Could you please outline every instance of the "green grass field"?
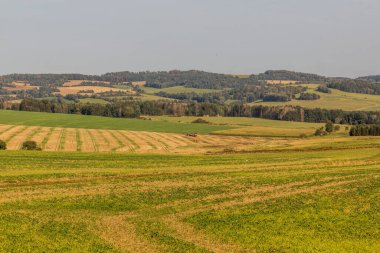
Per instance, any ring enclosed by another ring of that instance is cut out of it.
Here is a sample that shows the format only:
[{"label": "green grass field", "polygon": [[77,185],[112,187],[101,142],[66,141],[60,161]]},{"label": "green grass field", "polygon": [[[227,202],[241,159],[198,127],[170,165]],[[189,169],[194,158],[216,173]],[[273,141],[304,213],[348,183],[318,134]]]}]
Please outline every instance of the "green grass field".
[{"label": "green grass field", "polygon": [[[216,131],[212,133],[216,134],[246,136],[289,137],[298,137],[302,134],[310,136],[313,135],[316,129],[324,125],[319,123],[313,123],[295,122],[272,120],[258,118],[236,117],[202,117],[212,125],[230,126],[235,128],[231,129]],[[158,121],[178,123],[190,123],[199,118],[200,117],[180,117],[160,116],[154,117],[148,116],[145,118],[149,118],[154,121]],[[343,128],[339,133],[344,133]]]},{"label": "green grass field", "polygon": [[102,104],[104,105],[110,103],[106,101],[107,100],[96,98],[84,98],[79,100],[81,101],[79,102],[84,103],[91,103]]},{"label": "green grass field", "polygon": [[307,92],[319,94],[322,98],[318,100],[293,100],[289,102],[255,102],[250,105],[258,105],[258,104],[271,106],[282,105],[296,105],[307,108],[340,109],[350,111],[365,111],[380,110],[380,96],[378,95],[361,94],[357,93],[351,93],[340,91],[335,89],[331,89],[333,93],[328,94],[315,91],[318,85],[316,84],[303,84],[309,88]]},{"label": "green grass field", "polygon": [[216,92],[220,91],[222,90],[208,89],[204,89],[192,88],[181,86],[177,86],[159,89],[158,88],[154,88],[142,86],[139,86],[148,94],[154,94],[160,92],[165,92],[170,94],[187,93],[191,93],[193,92],[198,94],[202,94]]},{"label": "green grass field", "polygon": [[353,148],[341,150],[290,152],[264,152],[240,155],[194,156],[98,154],[86,153],[33,152],[0,152],[0,252],[7,252],[380,252],[380,152],[378,148]]},{"label": "green grass field", "polygon": [[72,128],[102,129],[123,130],[149,131],[160,132],[185,133],[193,132],[201,134],[206,134],[214,131],[230,129],[230,126],[222,126],[199,124],[184,124],[169,122],[152,121],[137,119],[112,118],[93,116],[44,113],[30,112],[16,111],[0,110],[0,124],[8,124],[34,126],[61,127]]}]

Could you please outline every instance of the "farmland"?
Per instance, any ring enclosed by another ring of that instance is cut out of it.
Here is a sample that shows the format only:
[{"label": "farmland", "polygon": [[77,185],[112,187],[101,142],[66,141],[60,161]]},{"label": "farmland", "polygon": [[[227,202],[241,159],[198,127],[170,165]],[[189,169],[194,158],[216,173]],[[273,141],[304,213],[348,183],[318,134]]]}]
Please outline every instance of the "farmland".
[{"label": "farmland", "polygon": [[146,120],[118,118],[112,118],[93,116],[76,115],[62,114],[42,113],[0,110],[0,124],[33,126],[54,127],[75,128],[98,129],[121,130],[132,130],[161,132],[178,133],[193,133],[206,134],[214,131],[230,129],[230,126],[222,126],[199,124],[183,124],[171,122],[157,122]]},{"label": "farmland", "polygon": [[[123,92],[127,91],[131,93],[132,93],[132,91],[123,89],[114,88],[110,87],[96,86],[66,86],[62,87],[59,87],[58,90],[59,90],[59,94],[65,96],[65,95],[74,94],[80,94],[78,93],[91,95],[94,94],[108,92]],[[87,92],[87,91],[91,91],[92,92]]]},{"label": "farmland", "polygon": [[[235,135],[242,136],[256,136],[279,137],[298,137],[301,135],[306,135],[308,136],[313,135],[316,129],[324,125],[320,123],[308,123],[284,121],[269,120],[257,118],[237,117],[204,117],[203,119],[213,125],[226,126],[235,127],[232,129],[214,131],[213,134]],[[149,116],[148,118],[154,121],[185,123],[191,123],[200,117],[173,117],[163,116],[153,117]]]},{"label": "farmland", "polygon": [[221,90],[210,89],[206,89],[192,88],[181,86],[177,86],[166,88],[160,88],[162,89],[148,87],[144,86],[139,86],[148,94],[154,94],[160,92],[165,92],[170,94],[187,93],[191,93],[193,92],[199,94],[209,93],[221,91]]},{"label": "farmland", "polygon": [[378,147],[340,150],[292,152],[285,151],[281,153],[265,152],[255,154],[200,156],[160,155],[129,155],[111,154],[7,151],[0,152],[1,168],[0,187],[0,250],[6,252],[48,251],[115,252],[300,252],[378,252],[380,248],[380,208],[378,200],[380,189],[380,157]]},{"label": "farmland", "polygon": [[213,152],[222,151],[233,144],[237,150],[258,144],[259,140],[249,138],[222,136],[200,135],[193,137],[182,134],[135,131],[113,130],[74,128],[46,127],[15,125],[0,125],[0,140],[6,141],[8,150],[17,150],[21,149],[22,143],[26,141],[35,141],[40,148],[45,151],[72,151],[95,152],[119,152],[142,153],[178,153],[187,154]]},{"label": "farmland", "polygon": [[[9,150],[0,151],[0,252],[256,252],[312,252],[316,251],[349,252],[375,252],[380,250],[379,214],[380,170],[380,137],[349,137],[344,126],[336,133],[323,137],[294,138],[296,134],[313,131],[323,125],[248,118],[203,117],[209,124],[192,123],[198,117],[147,117],[143,119],[120,119],[89,116],[8,111],[0,111],[0,139],[6,141]],[[44,151],[21,151],[21,144],[27,140],[35,141]],[[203,132],[195,137],[184,134],[189,130]]]},{"label": "farmland", "polygon": [[380,110],[380,96],[376,95],[352,93],[341,91],[335,89],[331,89],[332,93],[328,94],[320,92],[315,91],[318,85],[316,84],[301,84],[301,86],[307,86],[308,88],[307,92],[319,94],[321,98],[317,100],[294,100],[287,102],[255,102],[250,105],[269,105],[273,106],[280,105],[295,105],[307,108],[340,109],[350,111],[367,111]]}]

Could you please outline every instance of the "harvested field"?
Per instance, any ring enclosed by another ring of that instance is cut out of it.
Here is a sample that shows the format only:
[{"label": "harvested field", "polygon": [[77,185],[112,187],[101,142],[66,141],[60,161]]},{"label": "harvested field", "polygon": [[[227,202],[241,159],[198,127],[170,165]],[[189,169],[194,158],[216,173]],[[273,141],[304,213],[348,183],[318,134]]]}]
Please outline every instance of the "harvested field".
[{"label": "harvested field", "polygon": [[[80,94],[78,93],[85,95],[85,94],[89,95],[102,93],[109,92],[128,92],[133,93],[132,91],[128,90],[121,89],[117,88],[110,87],[96,86],[71,86],[69,87],[58,87],[59,91],[60,91],[59,94],[63,95],[63,96],[71,94]],[[86,93],[82,91],[84,91],[93,91]]]},{"label": "harvested field", "polygon": [[35,90],[39,89],[39,86],[33,86],[27,83],[23,82],[12,82],[12,85],[15,87],[9,87],[5,86],[4,89],[10,91],[14,91],[31,90]]},{"label": "harvested field", "polygon": [[144,86],[146,83],[146,81],[134,81],[136,82],[131,82],[132,85],[137,86]]},{"label": "harvested field", "polygon": [[287,85],[291,84],[295,84],[299,81],[291,80],[266,80],[265,82],[268,84],[282,84]]},{"label": "harvested field", "polygon": [[94,152],[118,152],[151,153],[163,154],[167,153],[176,154],[206,154],[260,152],[269,150],[273,151],[309,149],[313,150],[334,149],[345,149],[353,147],[367,147],[376,148],[380,147],[380,137],[361,137],[329,136],[322,138],[308,138],[304,139],[294,138],[256,137],[213,135],[198,135],[195,137],[188,136],[184,134],[170,133],[163,133],[140,131],[108,130],[101,129],[57,128],[30,126],[0,125],[0,139],[7,142],[9,150],[16,150],[20,149],[22,143],[27,140],[34,140],[44,151],[71,151]]},{"label": "harvested field", "polygon": [[80,151],[87,152],[92,152],[96,151],[101,152],[131,152],[144,153],[148,152],[159,153],[202,153],[213,150],[220,151],[229,145],[240,146],[252,143],[251,138],[204,135],[198,135],[198,137],[189,137],[185,135],[170,133],[161,133],[138,131],[128,131],[112,130],[90,129],[58,128],[26,126],[0,125],[0,138],[8,142],[8,149],[13,150],[18,150],[23,142],[27,140],[35,140],[45,151],[77,151],[80,145]]},{"label": "harvested field", "polygon": [[105,84],[107,85],[111,83],[108,82],[100,81],[84,80],[71,80],[66,82],[62,85],[65,87],[79,86],[83,83],[86,82],[90,82],[96,84]]}]

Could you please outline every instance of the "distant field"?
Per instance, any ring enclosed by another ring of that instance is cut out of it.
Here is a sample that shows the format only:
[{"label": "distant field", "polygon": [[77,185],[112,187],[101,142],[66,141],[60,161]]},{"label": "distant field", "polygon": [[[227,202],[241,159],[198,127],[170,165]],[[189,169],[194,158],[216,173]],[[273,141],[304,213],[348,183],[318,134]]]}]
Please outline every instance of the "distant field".
[{"label": "distant field", "polygon": [[109,82],[98,81],[86,80],[71,80],[66,82],[62,85],[65,87],[79,86],[83,83],[86,82],[90,82],[96,84],[100,83],[103,84],[109,84]]},{"label": "distant field", "polygon": [[222,90],[208,89],[202,89],[192,88],[181,86],[177,86],[173,87],[165,88],[160,89],[142,86],[141,87],[146,93],[150,94],[154,94],[160,92],[165,92],[171,94],[186,93],[190,93],[194,92],[195,93],[202,94],[216,92],[220,91]]},{"label": "distant field", "polygon": [[139,96],[135,96],[136,99],[139,99],[143,101],[149,101],[166,100],[174,100],[174,99],[162,97],[154,95],[148,94],[142,94]]},{"label": "distant field", "polygon": [[[114,92],[121,91],[125,92],[126,90],[124,89],[120,89],[111,87],[95,86],[67,86],[63,87],[58,87],[59,91],[59,94],[65,96],[65,95],[74,94],[79,94],[81,90],[82,91],[93,91],[93,93],[80,93],[82,94],[86,94],[88,95],[107,92],[113,91]],[[135,92],[129,91],[131,94]]]},{"label": "distant field", "polygon": [[4,87],[5,90],[11,91],[15,91],[30,90],[38,90],[39,88],[39,86],[33,86],[28,83],[22,82],[12,82],[12,85],[16,86],[14,87]]},{"label": "distant field", "polygon": [[81,101],[79,102],[84,103],[90,103],[103,104],[107,104],[110,102],[107,102],[107,101],[103,99],[93,98],[84,98],[79,100]]},{"label": "distant field", "polygon": [[224,252],[380,252],[380,206],[379,202],[380,184],[380,152],[378,147],[356,148],[340,150],[288,152],[261,152],[257,154],[197,156],[159,155],[138,155],[46,152],[0,152],[0,250],[6,252]]},{"label": "distant field", "polygon": [[[294,137],[298,137],[302,134],[309,135],[313,135],[316,129],[324,125],[325,124],[295,122],[271,120],[257,118],[235,117],[203,117],[201,118],[215,125],[225,125],[237,127],[238,128],[217,131],[213,134],[237,135],[260,136]],[[150,117],[152,120],[157,121],[171,122],[186,123],[190,123],[199,118],[200,117],[174,117],[166,116]]]},{"label": "distant field", "polygon": [[297,83],[299,81],[291,80],[266,80],[265,82],[269,84],[293,84]]},{"label": "distant field", "polygon": [[16,111],[0,110],[0,124],[36,126],[52,127],[75,128],[100,129],[119,130],[142,131],[178,133],[192,133],[207,134],[214,131],[230,129],[233,127],[227,126],[220,126],[197,124],[184,124],[168,122],[160,122],[136,119],[114,118],[93,116],[89,116],[69,114],[60,114],[44,113],[30,112]]},{"label": "distant field", "polygon": [[255,102],[250,105],[259,105],[257,104],[266,105],[296,105],[301,106],[307,108],[315,108],[336,109],[340,109],[350,111],[363,111],[380,110],[380,95],[370,95],[366,94],[350,93],[332,89],[332,93],[328,94],[315,91],[317,84],[304,84],[309,88],[307,92],[316,93],[322,97],[318,100],[309,101],[305,100],[293,100],[289,102]]}]

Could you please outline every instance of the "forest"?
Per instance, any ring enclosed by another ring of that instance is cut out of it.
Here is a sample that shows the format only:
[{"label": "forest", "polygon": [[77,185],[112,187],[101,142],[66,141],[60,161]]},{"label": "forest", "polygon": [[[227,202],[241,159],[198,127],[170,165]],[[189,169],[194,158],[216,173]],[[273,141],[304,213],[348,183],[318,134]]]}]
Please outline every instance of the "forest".
[{"label": "forest", "polygon": [[352,126],[349,132],[350,136],[380,136],[380,125],[370,125],[362,124],[360,125]]},{"label": "forest", "polygon": [[370,82],[372,81],[361,80],[357,79],[355,80],[349,79],[351,80],[344,79],[346,80],[336,80],[330,81],[327,83],[327,87],[330,88],[336,89],[347,92],[357,93],[370,94],[379,95],[380,93],[380,83]]}]

